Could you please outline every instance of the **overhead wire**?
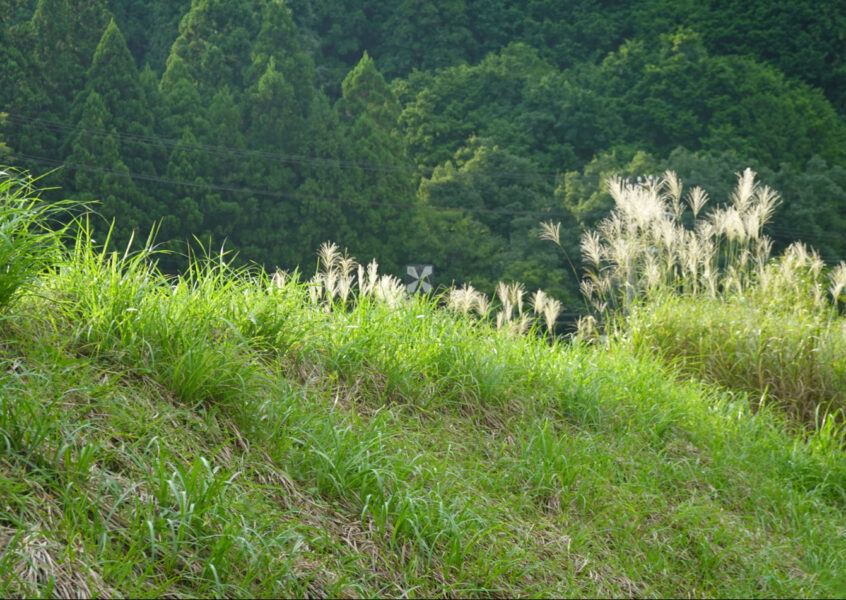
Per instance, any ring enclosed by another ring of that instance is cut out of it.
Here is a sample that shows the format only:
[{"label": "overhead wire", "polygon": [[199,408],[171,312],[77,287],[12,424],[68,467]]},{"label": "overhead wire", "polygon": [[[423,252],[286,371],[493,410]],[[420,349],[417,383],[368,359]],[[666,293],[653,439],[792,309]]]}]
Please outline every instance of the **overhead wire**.
[{"label": "overhead wire", "polygon": [[[63,133],[84,132],[94,136],[114,136],[120,140],[146,146],[162,146],[196,152],[210,156],[238,156],[248,158],[263,158],[287,164],[298,164],[379,172],[398,172],[422,174],[419,168],[333,158],[324,158],[248,149],[228,146],[192,143],[155,136],[131,134],[98,128],[77,126],[28,116],[17,113],[6,113],[7,121],[22,125],[30,125],[43,130]],[[316,196],[297,193],[258,189],[184,180],[132,172],[113,171],[89,165],[84,165],[16,152],[15,156],[46,166],[56,166],[96,173],[128,176],[133,179],[159,183],[235,193],[305,200],[327,200],[339,203],[412,209],[422,205],[417,204],[365,201],[329,196]],[[459,210],[476,213],[555,217],[568,217],[569,213],[550,211],[533,211],[452,206],[439,206],[427,204],[427,208],[442,211]],[[796,236],[810,242],[840,241],[841,236],[831,232],[811,232],[770,224],[766,228],[781,235]],[[529,172],[479,171],[484,175],[501,178],[521,178],[532,179],[561,176]],[[842,257],[823,257],[827,260],[842,261]]]},{"label": "overhead wire", "polygon": [[211,190],[251,195],[304,200],[321,200],[347,204],[411,209],[418,208],[425,208],[441,211],[462,211],[489,214],[501,214],[525,216],[565,217],[570,215],[564,212],[503,209],[493,209],[477,207],[447,206],[390,202],[378,202],[345,198],[334,196],[318,195],[243,187],[171,178],[125,171],[119,171],[64,161],[17,152],[17,157],[37,163],[43,166],[58,167],[95,173],[128,177],[132,179]]},{"label": "overhead wire", "polygon": [[[122,141],[150,147],[161,146],[186,150],[213,156],[239,156],[249,158],[262,158],[288,164],[300,164],[369,171],[406,173],[410,175],[432,175],[434,168],[421,168],[414,166],[393,165],[337,158],[325,158],[241,148],[229,146],[193,143],[156,136],[132,134],[92,127],[86,127],[32,117],[15,113],[6,113],[7,121],[22,125],[30,125],[38,129],[66,133],[84,132],[99,137],[113,136]],[[559,173],[543,173],[532,171],[479,171],[479,173],[492,177],[508,179],[541,179],[556,180],[560,178]]]}]

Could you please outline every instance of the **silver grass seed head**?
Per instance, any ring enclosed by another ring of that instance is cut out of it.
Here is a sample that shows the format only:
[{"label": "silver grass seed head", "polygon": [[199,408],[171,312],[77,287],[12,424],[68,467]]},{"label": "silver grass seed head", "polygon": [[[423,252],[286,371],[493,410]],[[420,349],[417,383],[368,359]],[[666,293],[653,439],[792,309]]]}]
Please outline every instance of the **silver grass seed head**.
[{"label": "silver grass seed head", "polygon": [[696,219],[704,206],[708,202],[709,198],[708,193],[698,186],[696,186],[689,191],[686,198],[687,202],[690,207],[695,220]]},{"label": "silver grass seed head", "polygon": [[596,337],[598,333],[596,318],[591,315],[586,315],[579,318],[577,322],[577,335],[582,338],[587,339],[591,339]]},{"label": "silver grass seed head", "polygon": [[359,290],[359,294],[363,297],[367,297],[368,295],[367,283],[365,269],[361,264],[357,264],[357,281]]},{"label": "silver grass seed head", "polygon": [[831,283],[829,290],[832,296],[835,306],[841,300],[841,296],[846,288],[846,262],[841,261],[838,265],[833,268],[829,273],[829,279]]},{"label": "silver grass seed head", "polygon": [[561,222],[553,223],[550,219],[550,221],[540,223],[541,229],[539,236],[540,240],[546,240],[551,241],[560,246],[560,234]]},{"label": "silver grass seed head", "polygon": [[731,192],[730,197],[733,207],[741,213],[745,212],[751,201],[756,190],[757,185],[755,181],[755,172],[748,167],[741,173],[737,174],[738,181],[735,189]]},{"label": "silver grass seed head", "polygon": [[584,298],[589,301],[592,300],[594,294],[596,290],[596,286],[594,281],[587,279],[583,279],[579,285],[580,291]]},{"label": "silver grass seed head", "polygon": [[683,191],[683,186],[682,181],[673,170],[668,170],[663,173],[664,186],[667,190],[667,194],[672,203],[676,203],[680,201]]},{"label": "silver grass seed head", "polygon": [[354,257],[349,256],[345,249],[344,255],[339,257],[337,261],[337,267],[340,272],[342,277],[347,277],[351,275],[357,265]]},{"label": "silver grass seed head", "polygon": [[320,278],[316,276],[307,286],[309,298],[312,304],[318,304],[321,297],[323,293],[323,287],[322,282]]},{"label": "silver grass seed head", "polygon": [[509,290],[508,285],[501,281],[497,283],[495,288],[495,292],[501,304],[504,305],[509,302]]},{"label": "silver grass seed head", "polygon": [[389,275],[380,276],[374,289],[374,297],[378,300],[386,304],[389,308],[394,308],[398,306],[404,297],[405,289],[400,280],[394,276]]},{"label": "silver grass seed head", "polygon": [[543,314],[546,304],[549,298],[543,290],[539,289],[531,296],[531,303],[533,311],[537,314]]},{"label": "silver grass seed head", "polygon": [[547,296],[546,304],[544,306],[543,315],[546,327],[549,331],[553,331],[558,317],[563,309],[563,304],[558,300]]},{"label": "silver grass seed head", "polygon": [[483,317],[487,316],[490,310],[490,301],[485,294],[479,292],[476,296],[475,309],[478,314]]},{"label": "silver grass seed head", "polygon": [[343,303],[346,303],[353,285],[354,281],[351,275],[341,275],[338,280],[337,285],[337,291],[339,296]]},{"label": "silver grass seed head", "polygon": [[337,244],[330,242],[324,242],[320,247],[318,254],[321,265],[324,271],[329,271],[334,269],[337,265],[340,258],[340,255]]},{"label": "silver grass seed head", "polygon": [[582,254],[586,262],[590,263],[593,267],[598,268],[602,259],[602,247],[599,235],[594,231],[588,231],[582,236],[581,243],[581,248]]},{"label": "silver grass seed head", "polygon": [[508,286],[507,291],[510,304],[517,308],[518,315],[523,315],[523,308],[525,289],[522,283],[518,282],[514,282]]},{"label": "silver grass seed head", "polygon": [[271,286],[276,289],[280,289],[284,288],[287,282],[288,278],[288,274],[284,271],[278,268],[277,268],[273,275],[271,279]]},{"label": "silver grass seed head", "polygon": [[532,319],[527,315],[523,315],[518,319],[511,323],[510,332],[515,335],[524,335],[529,329],[531,325]]}]

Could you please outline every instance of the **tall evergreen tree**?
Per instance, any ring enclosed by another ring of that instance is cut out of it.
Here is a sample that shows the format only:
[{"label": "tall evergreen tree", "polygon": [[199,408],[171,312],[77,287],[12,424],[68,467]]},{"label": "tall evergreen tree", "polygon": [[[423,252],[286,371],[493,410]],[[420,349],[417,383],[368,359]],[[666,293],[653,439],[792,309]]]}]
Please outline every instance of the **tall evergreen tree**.
[{"label": "tall evergreen tree", "polygon": [[[147,104],[147,94],[144,88],[137,68],[124,39],[114,20],[107,27],[94,53],[92,63],[86,75],[86,83],[80,99],[83,103],[92,91],[98,94],[111,118],[107,125],[121,134],[120,149],[123,160],[132,171],[149,175],[155,174],[154,163],[160,162],[164,149],[151,138],[154,132],[152,113]],[[74,112],[79,113],[78,106]]]},{"label": "tall evergreen tree", "polygon": [[[88,195],[94,193],[102,196],[104,215],[122,220],[116,231],[116,241],[123,244],[130,230],[140,227],[146,231],[163,216],[159,185],[152,182],[140,180],[126,180],[124,187],[113,186],[116,177],[126,177],[130,175],[154,176],[158,174],[156,165],[164,165],[165,148],[154,137],[152,114],[147,105],[147,94],[142,84],[140,76],[120,30],[112,19],[106,28],[94,53],[91,65],[86,74],[85,88],[78,94],[71,112],[77,127],[77,133],[69,142],[69,151],[76,164],[92,166],[99,165],[107,172],[100,175],[102,181],[95,185],[96,174],[92,171],[74,176],[73,186],[77,193]],[[103,140],[103,149],[97,150],[94,146],[97,139]]]},{"label": "tall evergreen tree", "polygon": [[406,240],[414,233],[410,223],[413,214],[415,173],[412,164],[405,159],[401,140],[395,128],[400,109],[398,101],[368,53],[364,53],[356,67],[349,72],[342,85],[342,96],[335,105],[340,118],[343,155],[346,167],[341,176],[338,195],[344,202],[343,209],[347,222],[355,232],[355,246],[361,255],[376,256],[388,268],[397,270],[408,257]]},{"label": "tall evergreen tree", "polygon": [[81,107],[81,113],[77,131],[72,137],[67,162],[73,173],[72,185],[77,191],[75,197],[82,201],[99,203],[97,209],[107,222],[115,220],[114,241],[118,244],[126,243],[133,230],[140,228],[148,231],[153,221],[149,207],[144,206],[144,198],[138,191],[130,175],[130,170],[121,158],[117,133],[112,129],[106,129],[112,118],[99,94],[92,89]]},{"label": "tall evergreen tree", "polygon": [[211,93],[227,84],[234,90],[241,91],[246,87],[244,77],[251,63],[250,55],[253,43],[260,29],[262,9],[267,0],[195,0],[189,11],[180,22],[179,35],[172,46],[168,62],[169,67],[173,56],[180,57],[188,68],[192,80],[196,81],[202,94]]},{"label": "tall evergreen tree", "polygon": [[0,161],[4,161],[10,152],[8,145],[3,141],[2,136],[2,129],[5,123],[7,115],[4,113],[0,113]]}]

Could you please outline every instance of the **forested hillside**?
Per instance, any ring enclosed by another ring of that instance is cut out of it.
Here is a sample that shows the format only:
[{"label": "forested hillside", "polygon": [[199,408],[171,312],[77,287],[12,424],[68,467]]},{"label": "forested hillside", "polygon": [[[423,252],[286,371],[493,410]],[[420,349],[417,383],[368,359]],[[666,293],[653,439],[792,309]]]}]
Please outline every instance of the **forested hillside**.
[{"label": "forested hillside", "polygon": [[[637,177],[673,169],[690,185],[701,185],[722,199],[735,180],[730,174],[749,166],[784,196],[770,233],[780,248],[801,237],[829,260],[846,258],[846,8],[839,2],[640,1],[456,0],[429,2],[226,0],[1,0],[0,19],[0,161],[42,174],[61,166],[40,183],[61,188],[51,195],[94,202],[105,223],[116,218],[115,243],[124,244],[134,229],[142,238],[157,223],[157,239],[181,252],[193,236],[214,249],[224,242],[244,260],[289,269],[313,270],[313,249],[330,238],[365,260],[377,256],[384,270],[399,274],[406,263],[431,263],[438,283],[469,282],[488,291],[498,279],[515,279],[572,300],[579,282],[558,249],[537,239],[540,220],[562,221],[562,248],[577,262],[579,234],[612,206],[600,182],[611,173]],[[183,264],[175,257],[162,266],[176,271]]]}]

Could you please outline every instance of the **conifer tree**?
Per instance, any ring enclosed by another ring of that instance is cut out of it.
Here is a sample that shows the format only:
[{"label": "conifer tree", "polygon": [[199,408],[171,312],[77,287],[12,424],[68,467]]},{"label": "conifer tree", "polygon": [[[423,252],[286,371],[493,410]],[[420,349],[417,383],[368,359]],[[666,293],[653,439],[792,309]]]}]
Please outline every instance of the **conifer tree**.
[{"label": "conifer tree", "polygon": [[[128,180],[123,188],[112,186],[116,172],[150,176],[157,176],[156,165],[164,164],[165,148],[153,138],[152,114],[147,105],[147,95],[142,85],[140,76],[120,30],[112,19],[106,28],[93,55],[91,66],[87,71],[85,87],[76,99],[72,112],[78,131],[70,143],[70,151],[74,159],[85,165],[103,165],[103,169],[111,172],[101,174],[102,181],[96,185],[94,172],[74,176],[74,188],[78,193],[87,194],[99,192],[102,196],[104,214],[128,220],[118,226],[116,241],[122,243],[129,230],[139,227],[147,229],[163,217],[159,186],[152,182]],[[99,151],[91,145],[96,138],[103,140],[104,147]]]},{"label": "conifer tree", "polygon": [[[107,22],[108,12],[102,0],[82,0],[72,4],[67,0],[38,0],[33,16],[22,32],[24,36],[22,50],[30,54],[33,62],[29,76],[35,78],[33,87],[39,89],[38,104],[30,104],[21,111],[28,115],[36,115],[40,120],[64,123],[68,122],[74,93],[84,86],[87,67],[99,39]],[[35,144],[27,146],[44,157],[59,158],[65,141],[64,133],[41,126],[37,135],[28,134]]]},{"label": "conifer tree", "polygon": [[0,161],[4,161],[10,152],[8,145],[2,140],[2,129],[4,125],[7,115],[4,113],[0,113]]},{"label": "conifer tree", "polygon": [[174,55],[182,59],[189,70],[191,78],[196,81],[202,94],[212,93],[224,85],[230,85],[233,90],[245,89],[244,75],[251,64],[250,54],[253,43],[260,29],[261,9],[267,0],[195,0],[189,11],[180,22],[179,35],[172,46],[167,67]]},{"label": "conifer tree", "polygon": [[133,172],[151,175],[155,173],[154,162],[160,162],[164,148],[148,138],[153,134],[152,113],[147,104],[147,94],[143,87],[140,75],[123,36],[113,19],[106,28],[94,53],[92,63],[86,75],[86,84],[81,98],[86,98],[93,91],[98,94],[111,118],[106,124],[108,128],[116,130],[122,137],[119,145],[122,159]]},{"label": "conifer tree", "polygon": [[142,198],[130,176],[130,170],[120,157],[118,137],[114,129],[107,129],[107,125],[112,119],[100,95],[92,89],[81,107],[81,114],[77,130],[71,139],[68,165],[73,171],[72,187],[77,191],[75,197],[82,201],[99,203],[95,208],[107,222],[115,221],[114,239],[117,244],[125,243],[133,230],[141,227],[148,230],[153,221],[143,205]]},{"label": "conifer tree", "polygon": [[356,67],[349,72],[342,85],[342,96],[336,105],[341,124],[342,156],[350,168],[344,169],[337,194],[346,202],[343,209],[347,221],[355,231],[355,246],[360,254],[378,256],[382,264],[396,272],[407,258],[406,243],[409,236],[414,234],[410,222],[413,212],[414,192],[413,188],[414,172],[409,161],[405,160],[401,142],[395,128],[400,109],[397,99],[368,54],[364,53]]},{"label": "conifer tree", "polygon": [[168,60],[168,66],[161,80],[159,90],[162,100],[163,115],[161,129],[166,138],[179,139],[186,128],[196,134],[207,129],[207,124],[204,112],[204,105],[196,82],[187,63],[178,54],[172,54]]}]

